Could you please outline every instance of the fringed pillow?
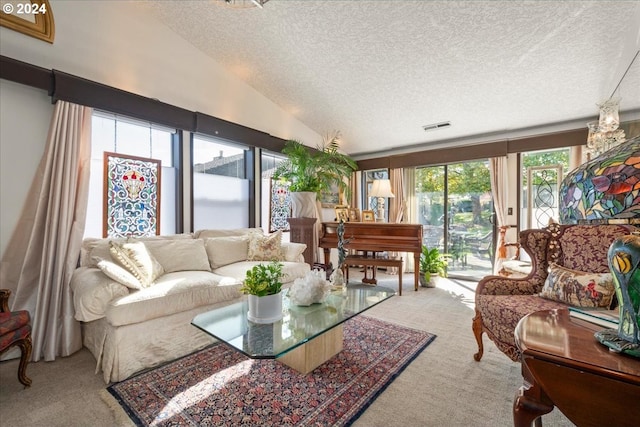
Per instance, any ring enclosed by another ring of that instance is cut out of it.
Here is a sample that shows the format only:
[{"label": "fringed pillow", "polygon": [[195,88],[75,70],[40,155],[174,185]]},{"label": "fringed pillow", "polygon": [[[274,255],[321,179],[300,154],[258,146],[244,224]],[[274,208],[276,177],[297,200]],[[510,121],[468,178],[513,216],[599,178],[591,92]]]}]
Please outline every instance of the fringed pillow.
[{"label": "fringed pillow", "polygon": [[269,235],[265,235],[258,233],[253,233],[249,234],[249,243],[247,260],[252,261],[284,261],[284,254],[282,248],[282,231],[278,229],[278,231]]},{"label": "fringed pillow", "polygon": [[118,263],[126,270],[139,280],[143,287],[148,287],[152,285],[157,278],[164,274],[164,270],[162,266],[147,249],[143,242],[135,242],[121,243],[110,241],[110,251],[114,259]]}]

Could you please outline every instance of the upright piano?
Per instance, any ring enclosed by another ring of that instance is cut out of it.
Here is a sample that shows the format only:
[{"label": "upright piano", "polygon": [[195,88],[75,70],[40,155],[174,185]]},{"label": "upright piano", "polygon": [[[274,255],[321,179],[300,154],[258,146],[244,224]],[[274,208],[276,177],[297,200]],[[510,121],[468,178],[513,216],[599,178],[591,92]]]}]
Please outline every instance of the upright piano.
[{"label": "upright piano", "polygon": [[[421,224],[388,223],[376,222],[346,222],[343,239],[349,241],[343,246],[347,249],[377,253],[386,251],[395,252],[412,252],[414,256],[414,286],[417,290],[419,278],[419,265],[423,236],[423,228]],[[325,265],[328,269],[330,262],[330,248],[337,248],[338,242],[337,230],[339,222],[323,222],[319,242],[319,247],[323,248]]]}]

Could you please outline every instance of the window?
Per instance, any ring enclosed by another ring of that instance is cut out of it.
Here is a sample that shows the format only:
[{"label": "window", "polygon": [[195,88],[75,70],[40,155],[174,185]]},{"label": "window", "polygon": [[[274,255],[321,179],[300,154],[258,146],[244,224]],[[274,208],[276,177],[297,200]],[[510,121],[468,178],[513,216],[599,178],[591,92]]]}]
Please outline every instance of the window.
[{"label": "window", "polygon": [[222,229],[241,228],[249,226],[249,182],[246,178],[246,147],[221,140],[197,135],[193,139],[193,206],[194,230],[218,228]]},{"label": "window", "polygon": [[[290,215],[290,205],[288,202],[288,193],[284,192],[276,191],[276,195],[272,193],[272,177],[275,170],[280,163],[286,159],[285,156],[263,150],[261,153],[261,226],[266,232],[273,232],[278,230],[289,231],[288,219]],[[289,237],[283,236],[284,240]]]},{"label": "window", "polygon": [[104,223],[104,152],[110,152],[132,156],[159,160],[161,164],[162,185],[160,191],[162,197],[160,205],[160,234],[176,234],[176,187],[178,170],[175,165],[173,152],[177,139],[176,131],[129,118],[99,111],[95,111],[92,118],[92,147],[89,195],[87,211],[87,216],[84,237],[106,237]]},{"label": "window", "polygon": [[522,164],[521,213],[520,221],[522,229],[541,228],[546,227],[551,219],[557,221],[559,217],[559,186],[569,168],[569,149],[564,149],[521,153]]}]

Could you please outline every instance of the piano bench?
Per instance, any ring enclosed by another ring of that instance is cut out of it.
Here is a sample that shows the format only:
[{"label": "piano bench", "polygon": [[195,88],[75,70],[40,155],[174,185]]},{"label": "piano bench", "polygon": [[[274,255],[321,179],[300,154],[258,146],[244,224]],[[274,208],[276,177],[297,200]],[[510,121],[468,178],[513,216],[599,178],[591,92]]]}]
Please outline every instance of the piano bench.
[{"label": "piano bench", "polygon": [[[365,278],[362,282],[367,283],[376,284],[377,282],[375,278],[375,267],[398,267],[399,287],[399,296],[402,295],[402,257],[392,257],[378,258],[359,255],[347,255],[343,264],[345,271],[346,282],[349,283],[349,266],[365,266]],[[368,281],[366,279],[366,266],[374,266],[373,274],[373,278]]]}]

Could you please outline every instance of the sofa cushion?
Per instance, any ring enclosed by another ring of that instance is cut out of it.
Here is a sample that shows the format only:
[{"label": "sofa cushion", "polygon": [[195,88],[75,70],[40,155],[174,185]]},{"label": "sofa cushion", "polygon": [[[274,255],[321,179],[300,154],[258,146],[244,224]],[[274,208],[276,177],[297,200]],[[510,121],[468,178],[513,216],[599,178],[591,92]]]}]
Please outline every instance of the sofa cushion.
[{"label": "sofa cushion", "polygon": [[113,241],[123,243],[130,241],[156,241],[179,240],[193,240],[192,235],[188,233],[180,234],[160,236],[152,236],[125,238],[86,238],[83,240],[80,257],[80,266],[87,267],[97,267],[97,263],[101,260],[116,261],[111,257],[109,241]]},{"label": "sofa cushion", "polygon": [[[258,264],[265,263],[258,261],[244,261],[231,264],[215,269],[215,273],[222,276],[233,277],[242,282],[246,277],[246,272]],[[283,278],[282,282],[285,283],[291,282],[297,278],[302,277],[310,270],[309,264],[297,262],[290,262],[285,261],[281,262],[283,266],[282,270],[283,274]]]},{"label": "sofa cushion", "polygon": [[286,242],[282,242],[282,248],[284,255],[284,260],[291,262],[304,262],[303,254],[307,247],[307,245],[302,243]]},{"label": "sofa cushion", "polygon": [[529,314],[537,311],[563,308],[567,308],[567,305],[558,301],[554,301],[542,298],[536,295],[476,295],[476,308],[482,315],[483,326],[498,348],[513,360],[518,360],[517,348],[515,342],[514,331],[518,322],[525,316]]},{"label": "sofa cushion", "polygon": [[98,262],[98,267],[105,275],[128,288],[138,290],[144,287],[143,286],[142,283],[134,276],[128,271],[122,267],[110,261],[102,260]]},{"label": "sofa cushion", "polygon": [[137,291],[125,296],[112,300],[108,305],[106,312],[106,319],[112,326],[118,326],[137,323],[192,309],[201,306],[222,302],[231,301],[241,296],[239,290],[242,284],[239,280],[204,271],[182,271],[165,274],[157,280],[154,286]]},{"label": "sofa cushion", "polygon": [[215,237],[225,237],[232,236],[247,235],[252,233],[265,234],[261,228],[240,228],[238,229],[207,229],[199,230],[194,233],[195,238],[203,239]]},{"label": "sofa cushion", "polygon": [[282,248],[282,231],[279,230],[269,235],[263,235],[255,233],[251,233],[249,236],[249,242],[247,260],[252,261],[284,261],[284,254]]},{"label": "sofa cushion", "polygon": [[150,253],[156,258],[163,268],[166,273],[181,271],[211,271],[209,261],[204,243],[201,239],[189,239],[187,240],[155,241],[146,241],[144,243]]},{"label": "sofa cushion", "polygon": [[115,261],[123,267],[140,281],[143,287],[148,287],[152,285],[157,278],[164,274],[164,270],[162,266],[148,250],[143,242],[135,242],[121,243],[110,241],[110,251]]},{"label": "sofa cushion", "polygon": [[233,236],[209,238],[205,238],[205,246],[209,262],[212,270],[226,265],[247,260],[249,240],[248,234],[240,236]]},{"label": "sofa cushion", "polygon": [[126,286],[109,279],[98,268],[86,267],[80,267],[75,270],[70,281],[70,285],[73,295],[73,300],[75,312],[74,318],[79,321],[90,322],[104,317],[108,305],[114,298],[128,295],[130,291]]},{"label": "sofa cushion", "polygon": [[582,307],[611,307],[615,293],[615,287],[613,281],[612,273],[591,273],[572,270],[558,265],[554,263],[550,263],[548,276],[540,294],[541,297],[566,303],[570,305]]}]

